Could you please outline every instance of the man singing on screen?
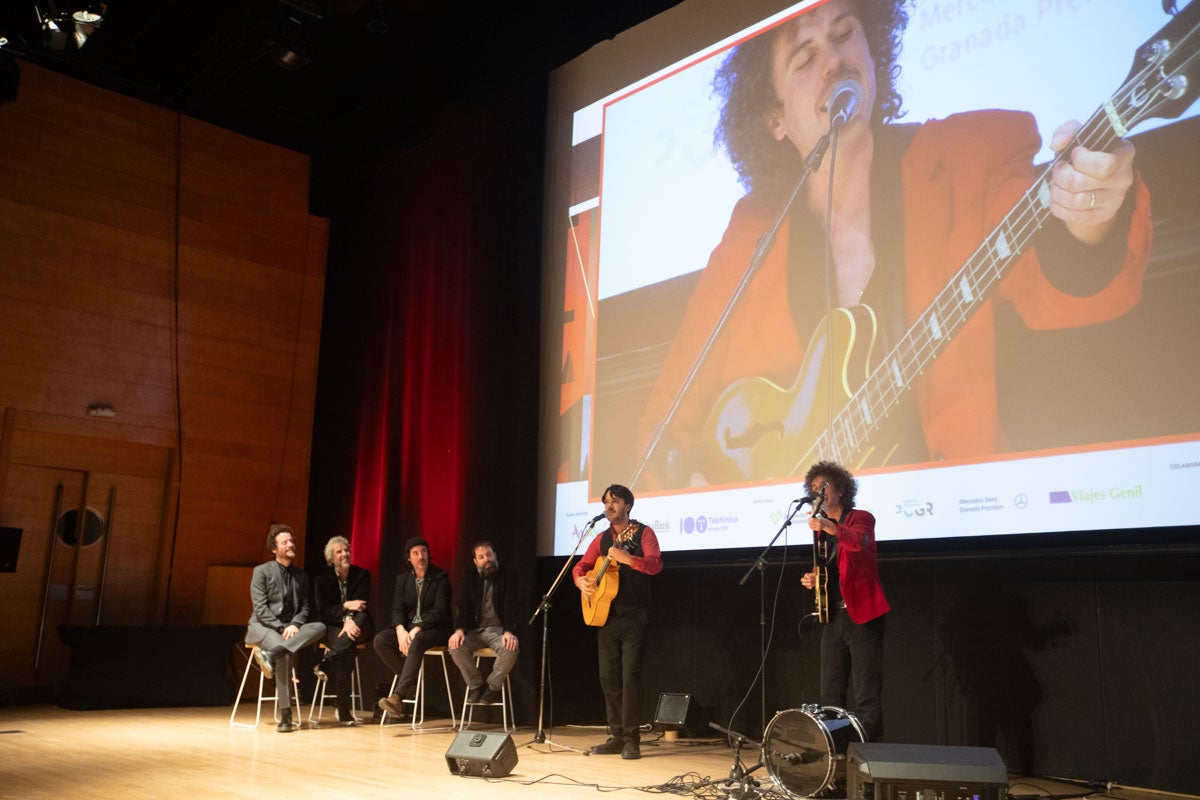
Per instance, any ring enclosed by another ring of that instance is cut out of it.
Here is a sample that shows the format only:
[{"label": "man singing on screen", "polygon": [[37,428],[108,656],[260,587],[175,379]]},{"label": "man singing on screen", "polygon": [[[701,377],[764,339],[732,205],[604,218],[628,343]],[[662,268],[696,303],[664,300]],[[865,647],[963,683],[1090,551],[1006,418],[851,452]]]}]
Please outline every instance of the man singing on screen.
[{"label": "man singing on screen", "polygon": [[[1134,146],[1121,140],[1107,153],[1070,143],[1078,122],[1059,127],[1050,144],[1064,153],[1040,202],[1050,217],[989,295],[955,283],[954,275],[1036,180],[1032,159],[1041,146],[1033,116],[1015,111],[974,111],[919,124],[895,124],[901,112],[897,58],[909,11],[906,1],[829,0],[733,48],[717,72],[714,86],[723,101],[716,135],[747,188],[697,285],[639,426],[639,445],[649,442],[751,260],[758,239],[780,215],[800,178],[803,159],[831,128],[830,100],[838,87],[858,87],[838,97],[838,109],[849,114],[829,152],[783,219],[777,238],[698,372],[649,462],[656,482],[671,487],[789,476],[808,463],[811,435],[820,435],[844,397],[842,379],[869,359],[876,363],[911,331],[927,338],[927,349],[945,348],[911,375],[887,375],[886,402],[861,412],[864,425],[889,425],[871,437],[869,451],[878,463],[900,464],[983,456],[1007,450],[997,411],[994,301],[1006,300],[1030,329],[1091,325],[1123,315],[1138,301],[1151,238],[1148,191],[1133,172]],[[957,303],[979,302],[952,337],[940,335],[959,322],[951,314],[914,324],[933,299],[949,287]],[[738,464],[729,454],[768,444],[768,435],[784,442],[783,467]],[[806,388],[805,376],[835,381],[806,395],[804,390],[772,409],[755,394],[765,386]],[[822,343],[827,313],[834,307],[854,310],[854,334]],[[843,362],[837,354],[850,343],[860,360]],[[990,254],[1006,258],[1007,239],[994,245]]]}]

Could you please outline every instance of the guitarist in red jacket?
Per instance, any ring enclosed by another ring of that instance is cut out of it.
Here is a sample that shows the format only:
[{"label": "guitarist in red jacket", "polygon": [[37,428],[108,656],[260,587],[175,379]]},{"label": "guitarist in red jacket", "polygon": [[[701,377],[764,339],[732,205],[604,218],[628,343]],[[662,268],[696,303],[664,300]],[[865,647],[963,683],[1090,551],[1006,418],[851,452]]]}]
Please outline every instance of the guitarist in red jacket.
[{"label": "guitarist in red jacket", "polygon": [[820,647],[820,700],[822,705],[847,707],[847,686],[852,677],[855,693],[851,709],[862,724],[866,741],[878,741],[882,734],[882,670],[885,614],[890,610],[879,579],[875,535],[875,518],[869,512],[854,508],[857,482],[848,470],[833,461],[821,461],[809,468],[804,484],[810,493],[823,496],[822,513],[809,518],[809,524],[827,556],[827,563],[802,577],[801,583],[807,589],[822,589],[827,592],[828,623],[823,626]]},{"label": "guitarist in red jacket", "polygon": [[[713,83],[723,102],[717,135],[747,190],[700,277],[639,425],[638,447],[655,442],[646,481],[672,488],[790,476],[830,451],[854,468],[867,463],[848,448],[809,446],[833,412],[822,408],[834,390],[807,393],[804,378],[827,375],[822,363],[851,341],[864,362],[876,362],[913,336],[922,352],[936,352],[930,363],[903,360],[878,374],[895,394],[894,405],[873,410],[863,425],[885,425],[864,444],[875,461],[893,465],[982,458],[1010,449],[998,414],[995,304],[1007,303],[1030,329],[1074,328],[1113,320],[1138,304],[1151,244],[1150,194],[1134,170],[1134,146],[1120,139],[1108,152],[1071,143],[1078,122],[1058,128],[1050,145],[1063,154],[1030,216],[1039,219],[991,243],[993,286],[958,280],[954,276],[1037,180],[1033,159],[1042,144],[1032,115],[1014,111],[978,110],[916,124],[900,124],[897,54],[908,17],[907,3],[829,0],[731,50]],[[765,259],[746,286],[660,438],[655,433],[744,274],[761,236],[783,210],[800,177],[802,159],[831,127],[830,98],[847,83],[860,87],[861,99],[838,134],[835,159],[828,154],[789,210]],[[856,335],[835,335],[833,349],[819,346],[830,307],[855,311]],[[801,391],[765,412],[759,383],[788,388],[794,381]],[[761,448],[780,441],[783,465],[762,461]],[[929,319],[921,313],[948,292],[946,307]],[[846,377],[853,384],[865,376],[856,360]]]},{"label": "guitarist in red jacket", "polygon": [[615,484],[608,487],[602,496],[609,528],[593,540],[573,570],[574,582],[584,596],[591,597],[598,589],[591,573],[603,554],[610,560],[609,568],[618,564],[619,588],[611,603],[607,618],[598,632],[599,677],[606,704],[606,720],[610,736],[607,741],[590,749],[593,754],[620,754],[625,759],[640,759],[640,733],[642,698],[641,672],[648,635],[647,609],[650,604],[650,578],[662,571],[663,565],[659,543],[653,529],[628,517],[635,501],[632,492],[625,486]]}]

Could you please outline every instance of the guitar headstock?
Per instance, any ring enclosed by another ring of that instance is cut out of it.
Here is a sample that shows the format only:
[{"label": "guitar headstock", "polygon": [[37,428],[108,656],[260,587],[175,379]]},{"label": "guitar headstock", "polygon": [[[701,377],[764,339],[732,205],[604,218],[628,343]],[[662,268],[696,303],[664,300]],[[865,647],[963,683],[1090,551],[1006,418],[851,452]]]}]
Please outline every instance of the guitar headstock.
[{"label": "guitar headstock", "polygon": [[1113,96],[1105,110],[1114,129],[1122,136],[1144,120],[1152,118],[1177,118],[1195,101],[1200,80],[1200,0],[1193,0],[1136,51],[1133,65],[1122,86]]}]

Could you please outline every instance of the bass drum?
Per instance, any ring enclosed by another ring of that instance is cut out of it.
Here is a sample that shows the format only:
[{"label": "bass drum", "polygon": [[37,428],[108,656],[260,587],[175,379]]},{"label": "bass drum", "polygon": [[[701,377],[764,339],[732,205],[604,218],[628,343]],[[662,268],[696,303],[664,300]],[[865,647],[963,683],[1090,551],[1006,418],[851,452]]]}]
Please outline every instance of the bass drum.
[{"label": "bass drum", "polygon": [[863,729],[855,716],[844,709],[832,706],[805,705],[799,708],[779,711],[765,729],[762,759],[773,782],[787,795],[794,798],[815,796],[823,790],[844,786],[846,778],[846,753],[849,743],[864,741]]}]

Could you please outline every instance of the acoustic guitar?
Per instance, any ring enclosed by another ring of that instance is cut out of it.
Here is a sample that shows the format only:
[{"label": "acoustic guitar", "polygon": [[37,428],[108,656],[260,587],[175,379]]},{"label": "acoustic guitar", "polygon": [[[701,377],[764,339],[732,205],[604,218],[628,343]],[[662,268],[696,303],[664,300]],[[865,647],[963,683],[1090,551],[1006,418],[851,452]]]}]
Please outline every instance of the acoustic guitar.
[{"label": "acoustic guitar", "polygon": [[[602,626],[606,623],[612,601],[616,597],[619,590],[619,564],[606,555],[600,559],[588,574],[596,588],[591,597],[581,594],[582,613],[585,624],[593,626]],[[640,523],[631,520],[622,532],[614,536],[614,545],[622,547],[630,542],[641,528]]]},{"label": "acoustic guitar", "polygon": [[[733,382],[721,395],[701,432],[708,454],[705,475],[714,485],[797,475],[817,457],[835,457],[852,468],[885,463],[895,448],[877,433],[915,383],[980,308],[1050,218],[1051,163],[883,358],[876,355],[876,313],[866,305],[834,309],[813,335],[794,384],[786,389],[758,376]],[[1200,77],[1200,2],[1192,2],[1137,50],[1133,66],[1121,87],[1088,120],[1062,153],[1069,154],[1076,143],[1092,150],[1109,150],[1136,125],[1151,117],[1175,118],[1192,104]]]}]

